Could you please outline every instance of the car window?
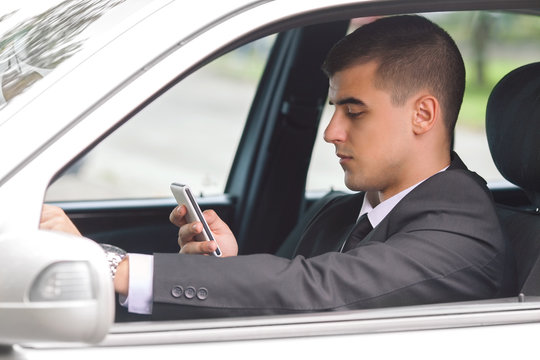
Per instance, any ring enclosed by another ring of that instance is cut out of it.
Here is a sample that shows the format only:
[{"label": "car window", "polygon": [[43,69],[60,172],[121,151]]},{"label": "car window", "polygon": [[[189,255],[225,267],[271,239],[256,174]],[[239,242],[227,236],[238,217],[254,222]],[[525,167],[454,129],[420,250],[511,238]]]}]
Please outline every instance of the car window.
[{"label": "car window", "polygon": [[[477,172],[491,184],[506,182],[493,163],[488,147],[484,125],[487,100],[493,86],[506,74],[519,66],[540,60],[540,45],[537,40],[540,35],[540,28],[537,17],[522,14],[491,12],[461,12],[457,13],[433,13],[423,14],[444,28],[455,40],[463,55],[467,72],[465,96],[456,127],[455,134],[455,150],[470,169]],[[306,187],[307,191],[327,191],[331,189],[346,190],[343,180],[343,173],[334,153],[334,146],[324,142],[323,133],[332,115],[333,107],[327,105],[324,110],[310,165]],[[358,19],[352,22],[352,30],[366,19]]]},{"label": "car window", "polygon": [[170,197],[169,184],[174,181],[189,184],[196,193],[208,195],[222,194],[251,103],[268,54],[275,38],[267,37],[241,47],[219,58],[185,78],[137,114],[72,166],[55,182],[48,188],[46,201]]},{"label": "car window", "polygon": [[[170,197],[169,184],[173,181],[189,183],[196,192],[208,195],[222,193],[242,130],[266,60],[273,38],[265,38],[240,48],[222,57],[191,74],[169,90],[132,118],[67,170],[48,190],[46,201],[162,197]],[[481,143],[488,150],[483,131],[483,110],[491,87],[504,74],[523,63],[531,62],[540,49],[535,49],[526,58],[506,63],[502,51],[500,62],[506,64],[502,71],[495,59],[493,74],[490,66],[483,83],[474,84],[474,59],[469,42],[469,34],[475,30],[478,13],[461,13],[454,18],[454,14],[427,14],[453,34],[466,57],[469,82],[456,136],[456,149],[472,169],[478,169],[473,162],[477,159],[482,166],[488,161],[478,155]],[[322,133],[331,116],[332,108],[327,106],[324,111],[307,182],[307,190],[343,189],[343,176],[332,146],[322,141]],[[464,153],[463,134],[473,134],[472,149]],[[497,172],[492,179],[487,170],[481,169],[480,173],[492,182],[500,178]],[[493,42],[497,44],[504,31],[493,32],[498,34]],[[470,24],[469,33],[463,30],[464,23]],[[490,14],[497,22],[500,14]],[[510,48],[514,39],[510,38],[508,42]],[[490,55],[489,60],[498,58]]]}]

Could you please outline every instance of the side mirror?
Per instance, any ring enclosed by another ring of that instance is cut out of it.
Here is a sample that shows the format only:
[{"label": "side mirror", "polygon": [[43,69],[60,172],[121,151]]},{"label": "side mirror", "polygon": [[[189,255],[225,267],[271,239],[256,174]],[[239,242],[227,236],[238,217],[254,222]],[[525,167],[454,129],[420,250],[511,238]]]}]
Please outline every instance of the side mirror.
[{"label": "side mirror", "polygon": [[114,320],[114,289],[104,251],[98,244],[88,239],[61,233],[38,230],[27,233],[15,233],[0,234],[0,344],[48,342],[98,342],[105,337]]}]

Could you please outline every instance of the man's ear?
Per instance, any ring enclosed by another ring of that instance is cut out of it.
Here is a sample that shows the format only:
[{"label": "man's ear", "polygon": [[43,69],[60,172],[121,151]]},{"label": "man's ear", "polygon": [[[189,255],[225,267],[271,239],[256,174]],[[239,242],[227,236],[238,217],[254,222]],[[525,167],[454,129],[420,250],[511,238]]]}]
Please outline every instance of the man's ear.
[{"label": "man's ear", "polygon": [[413,131],[416,135],[420,135],[425,133],[432,129],[440,115],[440,109],[438,100],[434,96],[430,95],[423,95],[416,100],[415,104],[415,108],[412,126]]}]

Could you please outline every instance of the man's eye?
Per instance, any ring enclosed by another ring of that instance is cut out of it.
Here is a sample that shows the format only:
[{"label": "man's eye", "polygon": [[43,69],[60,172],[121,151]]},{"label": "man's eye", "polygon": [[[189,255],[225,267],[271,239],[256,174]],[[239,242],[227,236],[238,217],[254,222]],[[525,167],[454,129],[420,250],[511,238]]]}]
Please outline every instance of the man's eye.
[{"label": "man's eye", "polygon": [[356,118],[364,114],[364,111],[358,111],[358,109],[354,109],[350,106],[347,106],[346,111],[347,116],[350,118]]},{"label": "man's eye", "polygon": [[363,115],[365,113],[363,112],[354,112],[348,111],[347,114],[348,117],[353,118],[357,118]]}]

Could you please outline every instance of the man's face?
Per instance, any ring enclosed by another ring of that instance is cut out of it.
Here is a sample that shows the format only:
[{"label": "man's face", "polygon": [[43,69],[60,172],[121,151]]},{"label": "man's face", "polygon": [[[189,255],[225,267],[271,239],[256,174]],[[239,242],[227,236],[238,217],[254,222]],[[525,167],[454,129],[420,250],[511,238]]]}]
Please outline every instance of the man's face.
[{"label": "man's face", "polygon": [[390,93],[375,87],[375,75],[378,63],[369,62],[364,64],[356,65],[336,73],[330,80],[329,98],[331,104],[335,105],[335,112],[324,134],[324,140],[335,145],[337,155],[345,174],[345,184],[350,190],[381,191],[383,196],[387,198],[406,188],[404,180],[407,178],[408,164],[411,160],[409,152],[413,140],[412,123],[414,112],[414,101],[409,99],[403,106],[392,105]]}]

